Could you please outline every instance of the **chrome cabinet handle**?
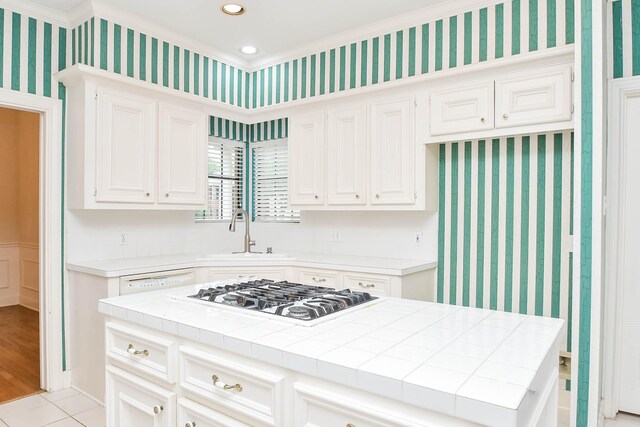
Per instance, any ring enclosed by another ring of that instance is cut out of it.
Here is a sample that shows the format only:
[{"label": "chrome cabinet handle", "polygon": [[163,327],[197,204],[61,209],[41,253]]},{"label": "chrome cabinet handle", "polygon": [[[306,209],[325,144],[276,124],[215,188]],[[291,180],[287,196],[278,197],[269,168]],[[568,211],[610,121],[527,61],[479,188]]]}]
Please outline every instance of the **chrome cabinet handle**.
[{"label": "chrome cabinet handle", "polygon": [[165,193],[165,197],[167,198],[171,195],[169,193]]},{"label": "chrome cabinet handle", "polygon": [[485,123],[486,119],[483,117],[481,117],[480,121],[482,122],[480,123]]},{"label": "chrome cabinet handle", "polygon": [[356,194],[355,197],[357,199],[361,198],[360,197],[359,194]]},{"label": "chrome cabinet handle", "polygon": [[354,424],[350,423],[349,423],[345,426],[348,427],[356,427]]},{"label": "chrome cabinet handle", "polygon": [[150,193],[148,191],[146,194],[146,197],[150,197]]},{"label": "chrome cabinet handle", "polygon": [[503,114],[503,119],[507,120],[509,117],[510,116],[506,113]]},{"label": "chrome cabinet handle", "polygon": [[145,356],[149,356],[149,351],[145,349],[146,350],[136,350],[134,346],[131,344],[129,344],[127,350],[128,353],[137,356],[141,356],[139,355]]},{"label": "chrome cabinet handle", "polygon": [[196,427],[196,422],[187,422],[185,425],[185,427]]},{"label": "chrome cabinet handle", "polygon": [[373,284],[364,284],[361,282],[359,282],[358,285],[363,288],[373,288],[376,286]]},{"label": "chrome cabinet handle", "polygon": [[318,195],[314,195],[314,199],[318,199]]},{"label": "chrome cabinet handle", "polygon": [[326,279],[325,278],[321,278],[319,279],[315,277],[312,277],[312,280],[315,282],[326,282]]},{"label": "chrome cabinet handle", "polygon": [[375,195],[376,199],[379,199],[381,197],[379,196],[381,195],[377,194]]},{"label": "chrome cabinet handle", "polygon": [[240,384],[230,385],[224,383],[224,382],[220,381],[218,376],[217,375],[213,375],[212,377],[213,385],[226,391],[235,390],[239,392],[242,392],[243,388]]},{"label": "chrome cabinet handle", "polygon": [[154,406],[153,410],[154,412],[154,414],[158,414],[165,409],[164,408],[164,407],[160,405],[161,406]]}]

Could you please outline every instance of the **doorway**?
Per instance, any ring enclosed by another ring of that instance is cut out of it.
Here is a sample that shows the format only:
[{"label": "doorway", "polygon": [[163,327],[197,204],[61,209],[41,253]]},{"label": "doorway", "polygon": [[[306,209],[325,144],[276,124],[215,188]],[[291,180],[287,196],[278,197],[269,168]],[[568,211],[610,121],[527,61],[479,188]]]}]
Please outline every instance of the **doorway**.
[{"label": "doorway", "polygon": [[607,151],[607,191],[605,281],[605,313],[603,387],[604,417],[611,418],[622,412],[640,415],[640,309],[640,264],[637,259],[640,255],[640,200],[636,184],[640,181],[640,145],[637,140],[640,133],[640,78],[627,78],[612,82],[610,89],[611,94],[609,125],[610,132]]},{"label": "doorway", "polygon": [[0,348],[4,349],[0,353],[0,403],[33,394],[41,390],[40,366],[39,301],[40,290],[39,265],[40,254],[39,241],[40,208],[39,204],[40,160],[39,148],[40,142],[40,113],[0,107],[0,195]]}]

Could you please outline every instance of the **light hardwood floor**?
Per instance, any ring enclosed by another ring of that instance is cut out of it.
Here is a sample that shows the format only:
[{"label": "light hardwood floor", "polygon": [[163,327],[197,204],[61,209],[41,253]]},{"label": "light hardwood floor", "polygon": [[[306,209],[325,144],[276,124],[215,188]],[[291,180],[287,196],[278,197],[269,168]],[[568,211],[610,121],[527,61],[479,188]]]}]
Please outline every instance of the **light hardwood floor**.
[{"label": "light hardwood floor", "polygon": [[19,306],[10,306],[8,307],[0,307],[0,403],[8,401],[40,392],[39,341],[39,317],[38,312]]}]

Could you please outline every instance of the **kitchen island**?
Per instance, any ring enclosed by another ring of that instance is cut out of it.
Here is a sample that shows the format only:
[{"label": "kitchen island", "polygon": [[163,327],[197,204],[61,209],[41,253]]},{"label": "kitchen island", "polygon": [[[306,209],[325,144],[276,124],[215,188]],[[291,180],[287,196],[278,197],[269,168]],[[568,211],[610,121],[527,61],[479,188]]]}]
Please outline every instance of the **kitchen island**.
[{"label": "kitchen island", "polygon": [[558,348],[564,321],[560,320],[418,301],[383,297],[324,318],[308,327],[294,320],[186,298],[204,286],[190,286],[100,300],[99,311],[106,316],[107,396],[107,425],[202,426],[456,426],[483,425],[502,426],[556,426],[557,420]]}]

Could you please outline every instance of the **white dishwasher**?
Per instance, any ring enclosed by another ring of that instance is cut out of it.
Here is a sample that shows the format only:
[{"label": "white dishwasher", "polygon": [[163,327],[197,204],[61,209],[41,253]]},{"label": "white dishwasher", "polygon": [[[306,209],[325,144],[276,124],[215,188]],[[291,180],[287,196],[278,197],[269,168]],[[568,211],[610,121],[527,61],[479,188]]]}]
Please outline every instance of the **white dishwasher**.
[{"label": "white dishwasher", "polygon": [[181,269],[179,270],[173,270],[125,276],[120,277],[119,290],[118,295],[122,295],[170,288],[196,284],[196,274],[195,269]]}]

